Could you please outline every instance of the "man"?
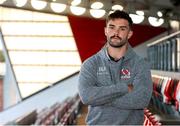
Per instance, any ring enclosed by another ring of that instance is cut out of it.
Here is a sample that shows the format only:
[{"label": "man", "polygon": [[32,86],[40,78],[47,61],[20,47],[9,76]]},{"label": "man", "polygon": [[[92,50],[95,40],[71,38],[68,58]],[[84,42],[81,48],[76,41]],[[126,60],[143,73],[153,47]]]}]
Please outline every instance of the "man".
[{"label": "man", "polygon": [[87,124],[90,125],[143,125],[144,118],[144,114],[143,109],[148,106],[152,93],[152,84],[151,75],[149,67],[146,62],[135,53],[130,45],[129,46],[128,39],[133,35],[132,26],[133,23],[132,20],[126,12],[118,10],[116,10],[108,16],[106,23],[105,34],[107,38],[107,44],[96,54],[86,60],[82,65],[79,77],[79,83],[78,88],[80,97],[83,103],[88,105],[88,114],[86,120]]}]

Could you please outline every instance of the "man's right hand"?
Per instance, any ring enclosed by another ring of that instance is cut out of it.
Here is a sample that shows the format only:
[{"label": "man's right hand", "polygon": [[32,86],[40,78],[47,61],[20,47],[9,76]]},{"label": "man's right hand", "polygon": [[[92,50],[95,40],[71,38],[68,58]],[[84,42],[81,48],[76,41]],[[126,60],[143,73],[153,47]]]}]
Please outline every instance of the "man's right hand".
[{"label": "man's right hand", "polygon": [[129,84],[128,87],[128,92],[131,92],[133,89],[133,84]]}]

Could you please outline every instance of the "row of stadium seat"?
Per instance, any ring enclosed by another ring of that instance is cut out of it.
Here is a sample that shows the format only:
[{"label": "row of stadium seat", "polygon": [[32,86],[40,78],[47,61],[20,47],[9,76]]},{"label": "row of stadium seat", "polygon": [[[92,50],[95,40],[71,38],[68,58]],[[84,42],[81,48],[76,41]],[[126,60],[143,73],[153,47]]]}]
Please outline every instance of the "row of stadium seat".
[{"label": "row of stadium seat", "polygon": [[156,113],[155,113],[158,117],[159,122],[163,124],[161,125],[169,125],[180,124],[180,113],[179,115],[180,109],[179,105],[180,103],[180,80],[175,79],[168,77],[153,75],[152,74],[153,86],[153,93],[150,104],[151,108],[153,108]]},{"label": "row of stadium seat", "polygon": [[169,78],[171,77],[166,77],[154,75],[152,77],[153,83],[153,87],[154,95],[161,101],[166,104],[174,105],[176,109],[176,110],[180,112],[180,104],[179,106],[180,102],[180,80]]},{"label": "row of stadium seat", "polygon": [[68,124],[75,125],[76,123],[76,118],[79,113],[80,109],[82,105],[82,104],[78,95],[73,96],[75,97],[70,97],[66,99],[66,100],[61,103],[56,103],[49,107],[45,108],[44,108],[38,112],[35,110],[24,115],[20,117],[19,117],[15,120],[8,122],[7,125],[70,125]]},{"label": "row of stadium seat", "polygon": [[150,111],[150,110],[146,108],[145,110],[144,108],[144,121],[143,126],[161,126],[162,125],[155,117]]}]

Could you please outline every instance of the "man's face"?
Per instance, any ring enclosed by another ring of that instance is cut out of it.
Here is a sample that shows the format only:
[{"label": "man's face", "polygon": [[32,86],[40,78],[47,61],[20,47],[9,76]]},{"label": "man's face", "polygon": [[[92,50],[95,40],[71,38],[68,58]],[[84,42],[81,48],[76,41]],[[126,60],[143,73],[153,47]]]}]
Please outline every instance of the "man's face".
[{"label": "man's face", "polygon": [[117,19],[111,20],[107,23],[107,25],[105,29],[105,34],[107,38],[107,41],[110,46],[115,48],[119,48],[127,44],[128,40],[132,35],[133,33],[130,28],[129,25],[128,21],[124,19],[118,18]]}]

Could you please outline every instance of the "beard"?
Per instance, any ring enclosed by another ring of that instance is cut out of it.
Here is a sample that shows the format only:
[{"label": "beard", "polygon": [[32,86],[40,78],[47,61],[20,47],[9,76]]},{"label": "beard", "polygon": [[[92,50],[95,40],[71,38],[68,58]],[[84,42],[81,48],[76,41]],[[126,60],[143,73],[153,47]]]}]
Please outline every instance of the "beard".
[{"label": "beard", "polygon": [[[121,37],[117,36],[112,36],[107,39],[108,40],[108,44],[112,47],[116,48],[120,48],[126,44],[127,43],[127,39],[124,39],[124,41]],[[117,39],[117,41],[115,42],[112,41],[112,39]]]}]

